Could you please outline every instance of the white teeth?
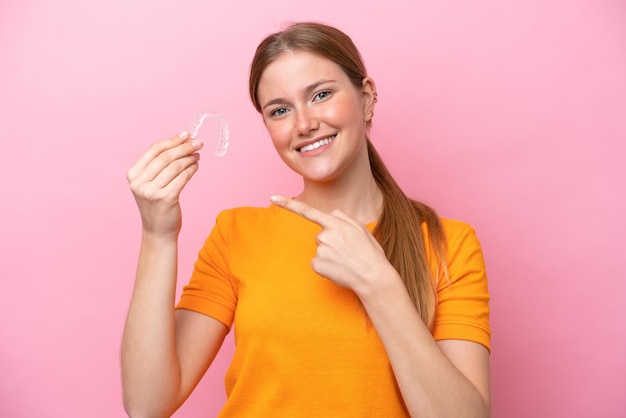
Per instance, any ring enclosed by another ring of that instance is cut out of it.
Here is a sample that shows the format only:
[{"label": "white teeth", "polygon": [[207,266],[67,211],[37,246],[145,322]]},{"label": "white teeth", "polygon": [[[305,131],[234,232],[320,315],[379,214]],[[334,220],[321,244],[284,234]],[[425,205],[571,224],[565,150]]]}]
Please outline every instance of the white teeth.
[{"label": "white teeth", "polygon": [[335,136],[331,136],[333,137],[323,139],[298,149],[299,152],[307,152],[318,148],[324,145],[326,145],[333,141],[335,138]]}]

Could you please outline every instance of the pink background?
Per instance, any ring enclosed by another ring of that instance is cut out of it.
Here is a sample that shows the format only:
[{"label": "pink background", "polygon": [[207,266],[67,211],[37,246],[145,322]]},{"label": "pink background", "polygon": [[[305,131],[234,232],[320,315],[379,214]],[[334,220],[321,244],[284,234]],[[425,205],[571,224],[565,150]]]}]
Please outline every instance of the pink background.
[{"label": "pink background", "polygon": [[[132,287],[140,230],[138,214],[124,177],[127,169],[150,143],[183,130],[200,109],[220,110],[231,123],[232,144],[226,157],[219,159],[204,149],[201,170],[183,195],[184,213],[179,288],[187,281],[195,256],[220,209],[238,205],[267,205],[270,193],[296,193],[300,184],[276,156],[260,120],[247,99],[247,70],[255,47],[262,37],[290,20],[322,20],[346,30],[359,45],[380,93],[372,138],[408,194],[431,203],[444,215],[473,223],[484,246],[492,296],[493,417],[626,417],[625,253],[626,213],[626,6],[623,1],[482,1],[462,2],[317,0],[299,3],[281,1],[140,1],[18,0],[0,2],[0,280],[0,417],[123,417],[119,372],[120,337]],[[229,339],[214,366],[176,417],[214,417],[224,399],[222,378],[233,346]]]}]

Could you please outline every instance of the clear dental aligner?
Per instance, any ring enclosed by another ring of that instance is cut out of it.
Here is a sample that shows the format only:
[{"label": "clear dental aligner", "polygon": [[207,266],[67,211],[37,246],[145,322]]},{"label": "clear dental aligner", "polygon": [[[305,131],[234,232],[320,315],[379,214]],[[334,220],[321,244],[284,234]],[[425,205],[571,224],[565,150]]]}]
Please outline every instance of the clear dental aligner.
[{"label": "clear dental aligner", "polygon": [[225,155],[229,144],[229,127],[228,123],[222,115],[214,111],[207,111],[197,115],[191,124],[188,131],[191,139],[196,138],[200,129],[204,122],[209,117],[215,119],[219,125],[218,130],[218,137],[217,146],[215,150],[215,155],[221,157]]}]

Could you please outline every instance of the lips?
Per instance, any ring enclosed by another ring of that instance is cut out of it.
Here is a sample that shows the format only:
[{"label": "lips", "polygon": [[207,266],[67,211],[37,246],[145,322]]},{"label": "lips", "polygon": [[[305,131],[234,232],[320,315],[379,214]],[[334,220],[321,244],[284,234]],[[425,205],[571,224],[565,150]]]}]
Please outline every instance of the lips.
[{"label": "lips", "polygon": [[297,148],[297,151],[303,153],[311,151],[328,144],[332,142],[336,138],[336,134],[322,139],[321,139],[309,144],[299,148]]}]

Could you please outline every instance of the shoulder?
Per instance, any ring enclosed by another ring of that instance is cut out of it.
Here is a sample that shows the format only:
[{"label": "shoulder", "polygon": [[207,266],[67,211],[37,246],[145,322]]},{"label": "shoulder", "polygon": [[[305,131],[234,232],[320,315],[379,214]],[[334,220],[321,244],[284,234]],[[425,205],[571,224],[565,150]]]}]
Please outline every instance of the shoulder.
[{"label": "shoulder", "polygon": [[275,211],[270,207],[237,207],[225,209],[219,212],[216,218],[215,223],[209,235],[205,244],[205,248],[216,246],[220,248],[231,248],[244,242],[251,241],[257,241],[268,233],[278,222],[272,219],[276,217]]},{"label": "shoulder", "polygon": [[218,220],[231,220],[235,219],[242,220],[255,219],[259,217],[267,216],[271,211],[271,206],[267,207],[242,206],[238,207],[228,208],[223,210],[219,212],[218,216]]},{"label": "shoulder", "polygon": [[470,231],[473,232],[474,230],[473,226],[466,222],[459,220],[448,218],[440,218],[441,225],[445,233],[452,236],[461,234],[466,233]]},{"label": "shoulder", "polygon": [[302,228],[312,225],[318,227],[316,224],[289,210],[284,209],[276,205],[272,204],[266,207],[257,207],[249,206],[237,207],[223,210],[217,215],[217,225],[234,224],[238,226],[253,224],[258,227],[273,228],[279,226],[282,228]]},{"label": "shoulder", "polygon": [[473,226],[466,222],[454,219],[444,218],[439,218],[449,251],[459,250],[464,248],[480,246],[476,232]]},{"label": "shoulder", "polygon": [[442,218],[441,222],[446,241],[446,246],[445,257],[450,277],[450,281],[453,282],[465,276],[469,273],[477,273],[475,279],[486,284],[486,277],[483,253],[481,245],[474,228],[469,224],[465,222],[457,220]]},{"label": "shoulder", "polygon": [[[449,274],[449,280],[464,274],[465,269],[479,269],[484,270],[484,262],[482,249],[475,230],[472,225],[466,222],[454,219],[446,218],[439,218],[441,230],[444,239],[443,246],[445,263]],[[440,268],[440,261],[437,257],[433,257],[434,253],[429,235],[429,228],[423,223],[422,228],[425,237],[426,245],[426,253],[431,267],[435,272],[439,271],[436,276],[442,274]],[[438,281],[441,283],[448,282],[448,280],[444,281]]]},{"label": "shoulder", "polygon": [[252,254],[266,253],[269,249],[273,249],[277,252],[289,248],[293,249],[301,245],[315,244],[314,237],[320,226],[275,205],[271,205],[267,207],[239,207],[223,210],[217,216],[216,222],[207,240],[207,244],[222,248],[229,253],[229,258],[236,258],[239,254],[243,257],[248,257]]},{"label": "shoulder", "polygon": [[277,218],[278,213],[273,205],[266,207],[258,207],[248,206],[236,207],[223,210],[217,215],[217,224],[223,226],[229,225],[238,226],[253,224],[262,224]]},{"label": "shoulder", "polygon": [[267,207],[258,207],[248,206],[231,208],[223,210],[218,214],[216,221],[216,228],[229,235],[235,235],[260,236],[280,233],[281,231],[301,228],[302,218],[274,205],[270,205]]},{"label": "shoulder", "polygon": [[[478,241],[474,227],[466,222],[454,219],[446,218],[439,218],[440,225],[445,241],[445,245],[449,251],[463,247],[463,243],[468,241],[475,241],[476,245]],[[425,221],[422,224],[422,231],[428,243],[428,247],[430,247],[430,233],[432,230],[433,225],[427,225]]]}]

